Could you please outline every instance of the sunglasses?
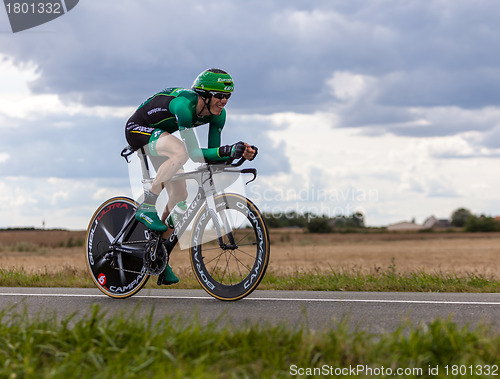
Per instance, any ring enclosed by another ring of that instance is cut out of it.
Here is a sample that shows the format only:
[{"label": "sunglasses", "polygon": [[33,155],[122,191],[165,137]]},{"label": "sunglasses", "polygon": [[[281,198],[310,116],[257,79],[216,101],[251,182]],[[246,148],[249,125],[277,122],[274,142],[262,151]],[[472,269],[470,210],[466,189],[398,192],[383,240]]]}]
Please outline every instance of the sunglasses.
[{"label": "sunglasses", "polygon": [[227,93],[211,91],[210,94],[217,99],[221,100],[224,99],[229,99],[231,97],[231,93]]}]

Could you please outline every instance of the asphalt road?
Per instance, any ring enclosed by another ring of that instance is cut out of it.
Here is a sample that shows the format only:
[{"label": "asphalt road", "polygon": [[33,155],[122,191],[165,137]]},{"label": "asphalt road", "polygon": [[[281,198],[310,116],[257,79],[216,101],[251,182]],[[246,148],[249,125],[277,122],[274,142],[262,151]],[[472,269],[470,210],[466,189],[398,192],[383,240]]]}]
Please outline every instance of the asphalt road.
[{"label": "asphalt road", "polygon": [[214,299],[201,290],[151,289],[143,289],[133,297],[121,300],[109,298],[96,289],[50,288],[0,288],[0,307],[6,314],[27,312],[30,317],[38,315],[54,315],[61,318],[74,314],[76,318],[86,315],[96,303],[108,318],[119,313],[135,317],[152,314],[155,322],[167,317],[183,320],[196,318],[203,323],[215,321],[238,326],[246,323],[275,324],[284,323],[291,326],[303,326],[318,330],[335,325],[340,320],[346,320],[351,328],[361,328],[375,333],[395,330],[403,322],[410,322],[415,325],[422,322],[428,322],[438,318],[448,319],[450,316],[456,324],[474,326],[480,321],[492,326],[496,330],[500,330],[500,294],[413,293],[340,292],[286,291],[256,291],[248,297],[236,302],[224,302]]}]

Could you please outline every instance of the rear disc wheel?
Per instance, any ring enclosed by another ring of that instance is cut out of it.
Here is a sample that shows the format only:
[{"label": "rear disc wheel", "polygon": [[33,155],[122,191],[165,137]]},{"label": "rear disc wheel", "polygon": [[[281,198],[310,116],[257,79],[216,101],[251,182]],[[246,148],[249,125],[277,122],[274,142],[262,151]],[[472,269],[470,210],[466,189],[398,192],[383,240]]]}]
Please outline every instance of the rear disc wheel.
[{"label": "rear disc wheel", "polygon": [[111,252],[110,245],[121,230],[134,215],[138,205],[134,200],[124,197],[116,197],[108,200],[101,205],[94,214],[89,224],[86,237],[86,262],[92,279],[97,287],[108,296],[115,298],[124,298],[134,295],[145,285],[149,277],[144,266],[143,258],[145,245],[147,241],[149,231],[142,223],[133,221],[125,234],[121,243],[124,247],[134,249],[134,254],[115,251]]}]

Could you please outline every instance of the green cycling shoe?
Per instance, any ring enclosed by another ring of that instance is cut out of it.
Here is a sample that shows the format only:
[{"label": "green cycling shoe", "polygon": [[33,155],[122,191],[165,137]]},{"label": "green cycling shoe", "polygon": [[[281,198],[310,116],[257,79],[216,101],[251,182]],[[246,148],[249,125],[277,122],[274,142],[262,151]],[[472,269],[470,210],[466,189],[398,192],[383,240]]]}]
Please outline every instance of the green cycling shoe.
[{"label": "green cycling shoe", "polygon": [[168,264],[164,272],[164,274],[162,280],[157,284],[161,284],[168,285],[175,284],[179,282],[179,278],[173,273],[172,269],[169,264]]},{"label": "green cycling shoe", "polygon": [[150,204],[142,203],[138,208],[135,215],[136,220],[141,222],[145,225],[150,229],[157,232],[163,232],[167,231],[168,227],[161,221],[157,213],[155,206]]}]

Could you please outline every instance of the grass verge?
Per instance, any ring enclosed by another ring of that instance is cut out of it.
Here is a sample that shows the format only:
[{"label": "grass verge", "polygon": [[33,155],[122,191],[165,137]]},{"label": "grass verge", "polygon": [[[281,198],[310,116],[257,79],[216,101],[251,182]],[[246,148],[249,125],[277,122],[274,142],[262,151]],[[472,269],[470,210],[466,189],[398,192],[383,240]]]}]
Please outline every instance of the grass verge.
[{"label": "grass verge", "polygon": [[[78,319],[74,316],[61,320],[51,317],[30,319],[27,315],[1,311],[0,317],[0,378],[59,378],[68,377],[91,378],[134,378],[138,377],[169,378],[284,378],[292,376],[344,376],[371,377],[378,372],[393,377],[452,377],[453,364],[475,373],[465,377],[482,377],[478,373],[479,368],[486,374],[486,364],[491,375],[500,355],[500,336],[483,325],[473,328],[459,327],[450,320],[437,320],[421,326],[402,325],[394,332],[380,335],[358,330],[349,330],[347,323],[339,322],[323,331],[314,331],[304,328],[263,325],[229,326],[216,322],[204,326],[194,318],[188,321],[164,320],[158,323],[152,323],[152,317],[117,316],[109,317],[94,306],[91,313]],[[349,375],[337,375],[342,369],[351,370]]]},{"label": "grass verge", "polygon": [[[361,291],[440,292],[500,293],[500,280],[471,273],[461,276],[454,274],[439,272],[431,274],[419,271],[415,272],[398,272],[393,264],[385,269],[369,272],[350,270],[337,271],[332,269],[329,273],[315,272],[310,272],[287,274],[268,272],[258,288],[266,290],[303,290],[326,291]],[[0,286],[9,287],[79,287],[84,288],[95,287],[87,271],[77,270],[70,267],[66,267],[55,273],[48,272],[28,273],[21,269],[0,269]],[[171,288],[190,289],[199,289],[200,286],[191,272],[187,270],[178,274],[182,281]],[[156,277],[152,277],[147,284],[147,288],[157,288]]]},{"label": "grass verge", "polygon": [[465,276],[459,276],[451,274],[441,273],[430,274],[423,272],[395,273],[388,272],[376,273],[367,273],[343,271],[339,272],[332,271],[328,274],[310,272],[285,275],[276,275],[270,274],[266,276],[260,285],[258,289],[289,290],[334,291],[366,291],[389,292],[445,292],[490,293],[500,292],[500,281],[473,274],[469,274]]}]

